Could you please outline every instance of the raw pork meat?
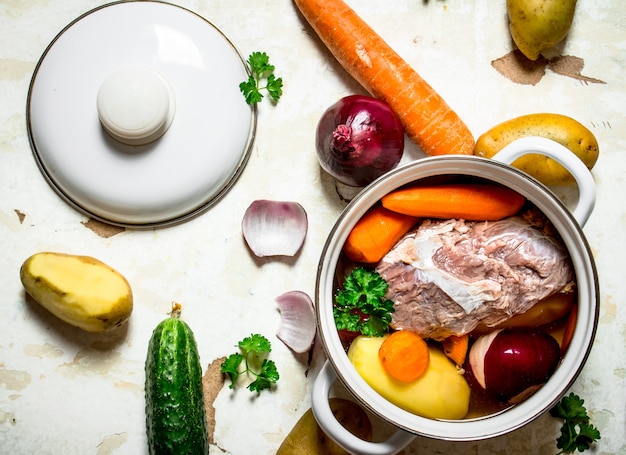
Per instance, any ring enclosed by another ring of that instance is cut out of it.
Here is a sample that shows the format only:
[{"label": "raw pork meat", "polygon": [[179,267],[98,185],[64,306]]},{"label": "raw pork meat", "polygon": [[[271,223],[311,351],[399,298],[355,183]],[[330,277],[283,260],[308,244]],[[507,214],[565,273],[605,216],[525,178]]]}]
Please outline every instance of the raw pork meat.
[{"label": "raw pork meat", "polygon": [[394,301],[395,312],[392,317],[392,328],[410,330],[426,338],[440,340],[450,335],[458,335],[470,332],[480,323],[490,327],[526,311],[539,301],[558,292],[567,292],[573,289],[574,272],[566,249],[561,242],[521,217],[512,217],[494,222],[473,222],[461,220],[426,220],[416,229],[405,235],[375,268],[390,285],[386,297]]}]

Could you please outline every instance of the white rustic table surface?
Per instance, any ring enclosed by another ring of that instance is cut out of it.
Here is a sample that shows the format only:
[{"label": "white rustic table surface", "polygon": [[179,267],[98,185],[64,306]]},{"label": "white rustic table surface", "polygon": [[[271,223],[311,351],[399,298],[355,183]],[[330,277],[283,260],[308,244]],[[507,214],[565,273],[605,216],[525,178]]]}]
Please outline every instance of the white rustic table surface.
[{"label": "white rustic table surface", "polygon": [[[48,45],[63,28],[80,15],[105,3],[97,0],[0,0],[0,288],[2,292],[0,319],[0,454],[147,454],[144,418],[144,362],[151,331],[165,316],[173,299],[184,303],[184,317],[195,331],[204,369],[215,359],[233,352],[236,341],[256,331],[273,341],[272,357],[282,376],[275,391],[256,397],[245,390],[222,389],[215,400],[214,454],[273,454],[299,417],[310,407],[310,390],[325,356],[319,342],[310,365],[307,356],[295,356],[275,336],[281,318],[274,298],[288,290],[303,290],[313,297],[317,264],[325,239],[345,204],[336,195],[334,181],[319,169],[312,138],[321,113],[342,96],[363,91],[340,67],[312,33],[289,0],[193,0],[173,2],[201,15],[225,33],[244,56],[256,50],[267,52],[284,82],[284,95],[276,106],[264,101],[259,107],[257,134],[250,160],[234,187],[214,208],[191,220],[170,228],[105,230],[65,203],[47,184],[33,158],[26,127],[26,99],[35,65]],[[549,56],[568,55],[584,60],[583,78],[548,70],[535,83],[514,82],[511,75],[498,72],[491,63],[511,52],[504,1],[398,0],[391,2],[349,0],[350,4],[433,86],[464,119],[476,137],[495,124],[521,114],[555,111],[577,119],[596,134],[602,151],[593,172],[597,185],[597,205],[584,230],[597,263],[601,293],[601,308],[597,336],[587,364],[572,389],[582,397],[602,435],[592,454],[626,454],[626,305],[624,281],[626,206],[624,195],[626,132],[626,2],[619,0],[580,1],[568,40]],[[19,266],[30,254],[46,250],[91,255],[122,271],[133,287],[136,308],[127,327],[107,335],[91,335],[62,323],[26,298],[19,277]],[[255,199],[294,200],[308,211],[309,229],[304,247],[294,259],[258,259],[252,256],[242,237],[240,223],[247,206]],[[482,442],[454,443],[416,438],[404,453],[511,454],[555,454],[560,423],[547,414],[509,435]],[[420,155],[409,147],[407,160]]]}]

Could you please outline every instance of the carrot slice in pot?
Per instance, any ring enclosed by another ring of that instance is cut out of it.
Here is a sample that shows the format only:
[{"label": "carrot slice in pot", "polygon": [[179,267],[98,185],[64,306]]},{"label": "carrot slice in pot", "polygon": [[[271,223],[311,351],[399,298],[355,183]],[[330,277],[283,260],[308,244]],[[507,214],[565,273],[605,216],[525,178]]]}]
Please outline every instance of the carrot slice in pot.
[{"label": "carrot slice in pot", "polygon": [[525,202],[525,198],[518,193],[506,187],[497,184],[487,183],[454,183],[448,184],[415,186],[398,189],[382,197],[382,205],[387,209],[415,217],[446,219],[458,219],[488,221],[496,221],[518,213]]},{"label": "carrot slice in pot", "polygon": [[430,353],[427,344],[423,338],[414,332],[406,331],[396,331],[386,337],[379,349],[379,358],[386,372],[395,379],[402,382],[412,382],[420,378],[427,370],[430,363]]},{"label": "carrot slice in pot", "polygon": [[442,343],[444,354],[454,362],[456,366],[462,367],[465,362],[469,345],[469,337],[468,333],[463,335],[452,335],[444,339]]},{"label": "carrot slice in pot", "polygon": [[391,211],[381,206],[377,205],[363,216],[354,226],[348,236],[343,248],[344,252],[348,258],[356,262],[375,263],[382,259],[402,236],[408,232],[417,222],[418,218]]}]

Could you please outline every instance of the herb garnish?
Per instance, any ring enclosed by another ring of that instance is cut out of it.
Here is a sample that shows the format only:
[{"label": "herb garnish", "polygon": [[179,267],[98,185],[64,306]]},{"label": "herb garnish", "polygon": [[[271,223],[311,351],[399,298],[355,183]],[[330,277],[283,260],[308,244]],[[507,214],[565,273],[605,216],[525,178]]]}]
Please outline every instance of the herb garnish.
[{"label": "herb garnish", "polygon": [[[254,381],[249,384],[247,388],[251,391],[261,392],[263,390],[269,388],[278,381],[279,375],[275,363],[265,357],[271,352],[271,344],[268,339],[259,334],[253,334],[240,341],[237,345],[242,353],[234,353],[227,357],[221,365],[221,372],[226,374],[230,377],[231,381],[229,388],[233,389],[239,376],[248,373],[255,377]],[[240,369],[243,362],[244,368]]]},{"label": "herb garnish", "polygon": [[566,396],[550,410],[550,414],[555,417],[564,419],[560,437],[557,440],[557,448],[562,449],[559,454],[575,452],[577,450],[580,452],[589,449],[591,444],[600,439],[600,432],[594,425],[590,424],[590,418],[584,405],[584,401],[573,392]]},{"label": "herb garnish", "polygon": [[[282,94],[282,78],[274,76],[275,67],[269,63],[269,56],[264,52],[255,51],[249,57],[247,61],[250,67],[251,73],[246,81],[240,83],[239,87],[245,98],[247,103],[251,105],[260,102],[263,98],[262,90],[266,90],[273,101],[277,102]],[[265,85],[261,86],[262,81],[265,81]]]},{"label": "herb garnish", "polygon": [[382,336],[388,331],[391,320],[391,315],[394,311],[393,302],[384,297],[388,288],[388,283],[374,270],[370,270],[357,266],[345,280],[343,288],[336,293],[333,311],[335,322],[338,330],[346,330],[354,332],[359,332],[367,336]]}]

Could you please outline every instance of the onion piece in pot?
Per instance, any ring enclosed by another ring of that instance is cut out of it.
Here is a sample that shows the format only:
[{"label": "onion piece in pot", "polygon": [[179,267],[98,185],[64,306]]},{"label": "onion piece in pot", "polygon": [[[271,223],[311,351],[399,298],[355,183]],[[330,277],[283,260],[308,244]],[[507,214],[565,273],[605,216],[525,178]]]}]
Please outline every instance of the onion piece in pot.
[{"label": "onion piece in pot", "polygon": [[539,329],[523,328],[508,328],[496,330],[480,337],[473,343],[469,355],[469,367],[474,378],[486,392],[504,402],[531,387],[538,386],[546,382],[555,370],[560,359],[560,347],[558,343],[553,337]]},{"label": "onion piece in pot", "polygon": [[295,202],[287,201],[256,200],[249,206],[244,215],[242,223],[242,228],[244,239],[251,250],[257,257],[276,256],[293,256],[299,251],[303,244],[308,230],[308,222],[307,213],[301,205]]},{"label": "onion piece in pot", "polygon": [[397,166],[402,157],[404,149],[404,130],[397,116],[384,101],[369,96],[351,95],[341,99],[326,110],[318,123],[316,134],[316,147],[318,160],[322,168],[338,181],[349,186],[359,187],[366,186],[374,180]]},{"label": "onion piece in pot", "polygon": [[316,332],[316,321],[313,303],[310,297],[304,292],[298,290],[286,292],[275,299],[277,303],[281,314],[281,323],[276,336],[288,347],[296,353],[303,353],[308,351],[312,347]]}]

